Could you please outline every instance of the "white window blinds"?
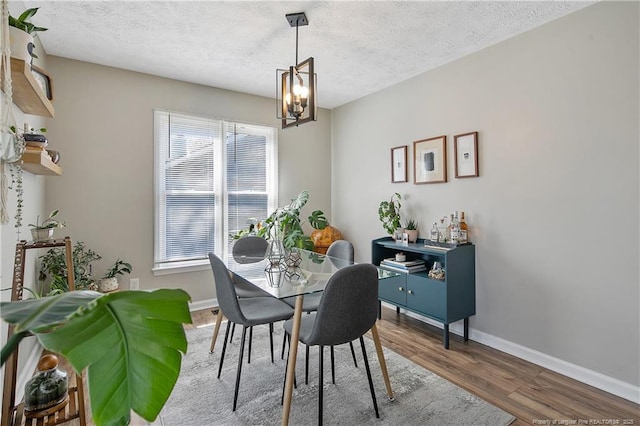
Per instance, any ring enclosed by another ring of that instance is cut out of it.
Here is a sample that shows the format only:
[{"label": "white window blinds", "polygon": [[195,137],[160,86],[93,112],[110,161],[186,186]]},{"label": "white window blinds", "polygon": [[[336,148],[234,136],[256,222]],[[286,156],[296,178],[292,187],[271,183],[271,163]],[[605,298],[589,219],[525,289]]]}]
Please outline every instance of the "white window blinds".
[{"label": "white window blinds", "polygon": [[264,219],[276,207],[277,155],[276,128],[237,123],[164,111],[156,110],[154,116],[156,154],[155,181],[156,188],[155,265],[165,267],[187,261],[205,261],[209,252],[225,256],[228,243],[228,234],[247,227],[251,218]]}]

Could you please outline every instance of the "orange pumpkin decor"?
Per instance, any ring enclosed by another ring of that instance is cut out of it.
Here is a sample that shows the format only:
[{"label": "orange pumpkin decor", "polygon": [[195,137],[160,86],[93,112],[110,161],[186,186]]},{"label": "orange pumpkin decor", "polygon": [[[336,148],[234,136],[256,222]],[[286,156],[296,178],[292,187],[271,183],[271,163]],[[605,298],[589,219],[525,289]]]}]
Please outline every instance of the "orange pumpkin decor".
[{"label": "orange pumpkin decor", "polygon": [[322,254],[326,254],[328,247],[335,241],[343,239],[341,232],[335,228],[329,225],[328,225],[323,229],[316,229],[311,233],[310,237],[314,244],[314,251]]}]

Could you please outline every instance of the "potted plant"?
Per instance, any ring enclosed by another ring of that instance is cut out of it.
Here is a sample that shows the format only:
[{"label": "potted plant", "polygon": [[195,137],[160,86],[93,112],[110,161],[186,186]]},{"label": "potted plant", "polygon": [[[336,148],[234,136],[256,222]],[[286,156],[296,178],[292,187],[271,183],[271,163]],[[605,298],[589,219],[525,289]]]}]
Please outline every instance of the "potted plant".
[{"label": "potted plant", "polygon": [[52,239],[55,228],[61,228],[65,226],[64,222],[60,221],[55,218],[58,214],[60,210],[53,210],[49,215],[41,224],[39,220],[39,214],[37,217],[36,224],[31,224],[27,225],[31,228],[32,237],[35,242],[42,241],[46,241]]},{"label": "potted plant", "polygon": [[8,19],[9,27],[9,35],[11,56],[24,60],[30,64],[33,58],[37,58],[37,54],[33,53],[34,43],[33,35],[38,32],[47,31],[47,28],[39,27],[28,21],[37,13],[39,8],[30,8],[25,11],[17,18],[10,15]]},{"label": "potted plant", "polygon": [[44,348],[65,357],[76,372],[86,371],[91,416],[96,425],[129,425],[132,410],[149,422],[154,421],[169,397],[179,375],[182,357],[187,351],[187,341],[183,325],[192,323],[189,308],[190,295],[179,289],[160,289],[152,291],[130,291],[105,294],[92,291],[72,291],[46,298],[6,302],[0,302],[0,315],[4,321],[14,325],[13,334],[2,349],[1,365],[6,363],[24,337],[34,335]]},{"label": "potted plant", "polygon": [[[309,250],[313,250],[313,243],[310,237],[304,234],[300,217],[301,210],[307,203],[309,196],[308,191],[304,190],[298,194],[296,198],[292,199],[288,205],[277,209],[264,221],[264,225],[258,230],[258,235],[266,239],[274,238],[281,241],[285,248],[289,249],[295,247]],[[322,215],[322,211],[317,211],[321,214],[316,214],[316,217]]]},{"label": "potted plant", "polygon": [[99,281],[98,286],[99,291],[104,293],[116,290],[119,285],[117,275],[124,275],[124,273],[132,273],[132,267],[130,263],[125,262],[118,258],[111,267]]},{"label": "potted plant", "polygon": [[406,221],[405,225],[404,230],[408,235],[409,242],[413,242],[414,244],[417,240],[418,236],[418,224],[415,220],[411,219],[410,219]]},{"label": "potted plant", "polygon": [[394,193],[391,197],[389,201],[381,201],[379,207],[378,212],[380,221],[382,222],[383,227],[387,232],[390,235],[395,237],[396,232],[401,226],[401,218],[400,214],[401,202],[400,204],[401,196],[399,193]]},{"label": "potted plant", "polygon": [[[60,248],[52,248],[39,258],[41,262],[40,266],[39,279],[45,288],[45,281],[50,277],[49,292],[42,292],[47,295],[52,295],[69,291],[69,288],[67,279],[68,273],[64,250]],[[73,247],[72,256],[74,271],[74,282],[76,290],[97,290],[97,286],[91,272],[93,262],[101,260],[103,258],[91,249],[86,247],[83,242],[79,241]]]},{"label": "potted plant", "polygon": [[340,231],[334,227],[330,226],[324,214],[321,210],[315,210],[308,218],[309,223],[314,229],[311,234],[310,237],[314,245],[314,251],[325,254],[328,248],[334,241],[344,239]]}]

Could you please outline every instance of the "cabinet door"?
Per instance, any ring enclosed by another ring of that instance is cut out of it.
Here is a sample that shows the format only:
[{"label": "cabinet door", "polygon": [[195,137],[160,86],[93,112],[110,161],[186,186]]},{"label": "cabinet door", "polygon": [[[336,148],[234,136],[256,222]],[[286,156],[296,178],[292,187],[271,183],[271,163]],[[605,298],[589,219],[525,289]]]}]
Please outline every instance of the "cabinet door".
[{"label": "cabinet door", "polygon": [[397,305],[406,306],[406,274],[401,274],[403,275],[379,280],[379,298]]},{"label": "cabinet door", "polygon": [[407,277],[407,308],[423,313],[428,316],[440,321],[446,323],[446,283],[443,281],[434,280],[421,276],[409,274]]}]

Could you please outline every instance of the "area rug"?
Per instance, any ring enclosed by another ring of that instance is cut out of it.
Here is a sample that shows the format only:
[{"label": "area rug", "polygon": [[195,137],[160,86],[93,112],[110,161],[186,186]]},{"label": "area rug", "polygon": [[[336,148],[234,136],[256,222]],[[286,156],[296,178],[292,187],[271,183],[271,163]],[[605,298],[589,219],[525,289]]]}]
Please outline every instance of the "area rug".
[{"label": "area rug", "polygon": [[[375,416],[359,343],[355,345],[358,369],[354,364],[348,344],[335,348],[336,384],[331,383],[329,349],[325,348],[324,399],[324,425],[485,425],[496,426],[509,424],[516,418],[386,348],[384,352],[392,386],[395,394],[395,401],[388,400],[372,339],[364,338],[380,412],[379,420]],[[275,362],[271,364],[269,348],[268,326],[254,328],[251,363],[246,365],[246,344],[237,408],[233,413],[232,407],[240,339],[240,326],[228,347],[220,380],[217,375],[226,324],[223,323],[213,355],[208,352],[213,326],[187,331],[189,345],[176,386],[154,426],[249,425],[277,425],[281,423],[282,413],[281,398],[284,379],[285,360],[279,358],[282,341],[282,327],[279,323],[274,326]],[[299,345],[297,365],[297,389],[294,389],[290,418],[290,425],[317,424],[318,390],[318,351],[316,347],[311,349],[308,386],[304,384],[304,345]]]}]

